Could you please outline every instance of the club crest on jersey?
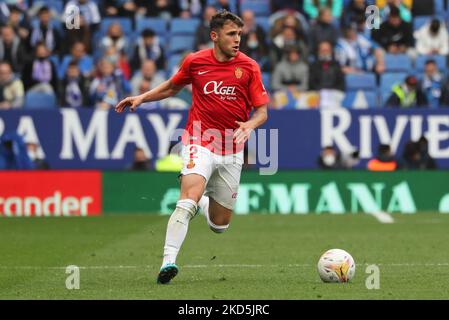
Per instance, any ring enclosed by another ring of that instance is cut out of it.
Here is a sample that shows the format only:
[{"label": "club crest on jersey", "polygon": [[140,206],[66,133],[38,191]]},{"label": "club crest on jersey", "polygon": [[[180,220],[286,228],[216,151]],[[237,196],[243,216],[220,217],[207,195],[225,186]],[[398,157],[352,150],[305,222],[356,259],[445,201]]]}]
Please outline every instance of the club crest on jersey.
[{"label": "club crest on jersey", "polygon": [[186,167],[188,168],[186,169],[191,169],[195,167],[195,162],[191,159],[188,163]]},{"label": "club crest on jersey", "polygon": [[239,79],[242,77],[243,73],[242,69],[240,67],[236,67],[235,70],[235,72],[234,73],[236,78]]}]

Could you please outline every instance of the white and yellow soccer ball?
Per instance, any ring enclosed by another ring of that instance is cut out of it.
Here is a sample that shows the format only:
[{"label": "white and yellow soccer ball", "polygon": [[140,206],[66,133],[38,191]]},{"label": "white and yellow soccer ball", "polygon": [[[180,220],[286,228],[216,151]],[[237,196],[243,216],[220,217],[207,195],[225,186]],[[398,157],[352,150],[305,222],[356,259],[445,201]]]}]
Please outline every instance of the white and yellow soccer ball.
[{"label": "white and yellow soccer ball", "polygon": [[341,249],[330,249],[323,254],[319,259],[317,267],[318,271],[320,277],[323,282],[349,282],[353,278],[355,274],[355,270],[356,266],[353,257],[347,252]]}]

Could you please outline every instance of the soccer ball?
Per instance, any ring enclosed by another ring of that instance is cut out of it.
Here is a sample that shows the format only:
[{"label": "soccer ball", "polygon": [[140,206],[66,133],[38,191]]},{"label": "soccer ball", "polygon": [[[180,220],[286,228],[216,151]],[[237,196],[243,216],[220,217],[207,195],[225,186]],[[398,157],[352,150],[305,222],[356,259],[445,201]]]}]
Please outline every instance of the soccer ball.
[{"label": "soccer ball", "polygon": [[323,282],[348,282],[354,277],[355,271],[355,263],[353,257],[347,252],[343,250],[339,249],[330,249],[323,254],[320,258],[317,266],[318,272],[320,277]]}]

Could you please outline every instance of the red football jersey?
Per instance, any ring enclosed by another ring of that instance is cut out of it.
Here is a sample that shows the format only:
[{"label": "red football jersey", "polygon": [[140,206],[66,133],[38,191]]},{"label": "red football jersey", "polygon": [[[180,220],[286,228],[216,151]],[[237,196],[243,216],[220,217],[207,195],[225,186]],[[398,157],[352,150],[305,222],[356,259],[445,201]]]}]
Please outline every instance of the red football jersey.
[{"label": "red football jersey", "polygon": [[238,52],[234,59],[224,62],[217,61],[213,53],[213,49],[206,49],[188,55],[183,62],[181,68],[171,79],[174,84],[180,86],[192,83],[192,104],[189,114],[186,127],[186,133],[183,137],[184,144],[190,143],[203,146],[218,154],[231,154],[243,150],[244,144],[236,146],[232,138],[234,131],[239,127],[234,121],[246,122],[249,118],[251,109],[269,103],[269,97],[263,85],[260,69],[256,62],[241,52]]}]

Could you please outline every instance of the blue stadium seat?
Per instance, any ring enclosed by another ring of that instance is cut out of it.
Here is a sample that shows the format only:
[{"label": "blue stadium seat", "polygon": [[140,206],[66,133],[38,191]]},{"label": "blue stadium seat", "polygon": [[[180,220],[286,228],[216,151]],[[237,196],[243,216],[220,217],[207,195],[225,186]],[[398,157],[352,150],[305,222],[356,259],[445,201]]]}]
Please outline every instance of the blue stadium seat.
[{"label": "blue stadium seat", "polygon": [[[229,3],[230,11],[234,13],[237,13],[238,11],[238,6],[237,4],[238,0],[230,0],[228,1]],[[218,0],[207,0],[207,6],[213,6],[217,8],[220,8],[220,5],[218,4]]]},{"label": "blue stadium seat", "polygon": [[400,72],[396,73],[385,73],[381,75],[380,82],[380,93],[382,105],[386,101],[391,93],[391,90],[392,86],[396,84],[404,81],[408,73],[404,72]]},{"label": "blue stadium seat", "polygon": [[242,0],[240,3],[240,12],[244,12],[242,11],[247,10],[253,11],[256,16],[263,16],[268,17],[271,13],[270,3],[269,0]]},{"label": "blue stadium seat", "polygon": [[170,34],[173,35],[194,35],[197,29],[200,22],[200,20],[195,18],[189,19],[175,18],[171,20]]},{"label": "blue stadium seat", "polygon": [[428,22],[432,19],[432,16],[417,16],[413,18],[413,30],[415,30],[419,29]]},{"label": "blue stadium seat", "polygon": [[100,35],[105,35],[110,25],[117,22],[121,25],[123,33],[125,35],[129,34],[133,32],[132,23],[131,19],[122,17],[117,17],[112,18],[105,18],[101,20],[100,27]]},{"label": "blue stadium seat", "polygon": [[263,72],[262,75],[262,81],[266,90],[269,92],[271,92],[271,77],[269,72]]},{"label": "blue stadium seat", "polygon": [[405,54],[385,54],[385,71],[388,72],[409,72],[412,68],[412,62],[410,58],[410,57]]},{"label": "blue stadium seat", "polygon": [[378,106],[377,95],[376,90],[349,90],[345,92],[345,97],[342,103],[344,107],[353,109],[357,109],[374,108]]},{"label": "blue stadium seat", "polygon": [[25,95],[24,109],[53,109],[57,107],[56,102],[56,98],[54,94],[50,94],[41,92],[38,92],[28,91]]},{"label": "blue stadium seat", "polygon": [[145,29],[149,29],[153,30],[156,34],[160,36],[162,35],[166,35],[168,31],[167,28],[167,22],[165,19],[159,18],[141,18],[136,20],[136,30],[139,34]]},{"label": "blue stadium seat", "polygon": [[360,89],[369,90],[375,90],[377,87],[376,80],[376,76],[372,73],[365,73],[361,74],[347,74],[345,78],[346,78],[346,88],[349,90],[356,90]]},{"label": "blue stadium seat", "polygon": [[269,19],[266,17],[256,17],[255,20],[256,24],[260,26],[265,32],[267,34],[269,33],[270,27]]},{"label": "blue stadium seat", "polygon": [[181,53],[185,51],[191,51],[193,50],[194,40],[194,36],[182,35],[178,36],[174,36],[170,38],[168,45],[168,51],[169,55],[173,54],[174,53]]},{"label": "blue stadium seat", "polygon": [[167,70],[167,77],[171,77],[171,73],[174,67],[178,65],[179,62],[182,57],[182,54],[173,54],[168,58],[166,72]]},{"label": "blue stadium seat", "polygon": [[447,57],[442,55],[418,55],[415,61],[415,68],[418,73],[424,72],[425,62],[430,59],[436,60],[435,61],[440,71],[443,73],[446,71],[447,67]]}]

